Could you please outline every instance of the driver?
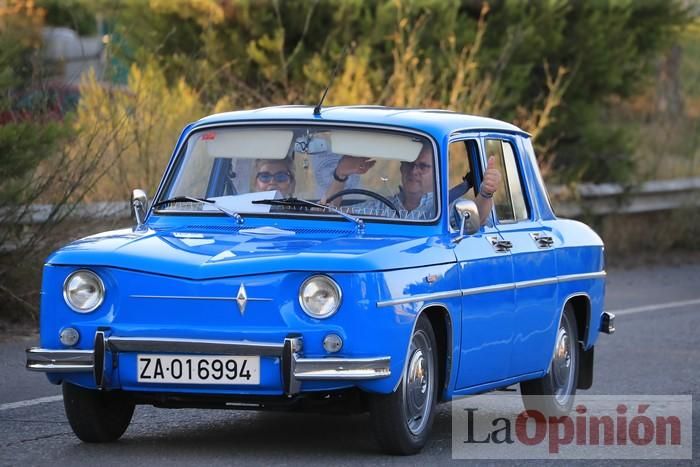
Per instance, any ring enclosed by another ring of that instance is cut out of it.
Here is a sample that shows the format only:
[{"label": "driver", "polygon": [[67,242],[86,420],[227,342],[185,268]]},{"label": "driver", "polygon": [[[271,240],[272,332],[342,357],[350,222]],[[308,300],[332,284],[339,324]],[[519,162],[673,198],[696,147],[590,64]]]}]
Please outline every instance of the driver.
[{"label": "driver", "polygon": [[[432,149],[429,145],[424,144],[416,160],[412,162],[401,162],[400,170],[402,182],[398,193],[388,198],[398,210],[400,218],[405,219],[425,220],[434,218],[435,212],[435,206],[434,171]],[[360,175],[366,173],[375,165],[376,161],[367,158],[350,156],[342,156],[333,174],[334,181],[326,193],[326,199],[343,190],[348,177],[355,174]],[[475,200],[479,213],[482,225],[485,224],[492,207],[492,198],[501,180],[501,174],[495,166],[495,157],[491,156],[480,188]],[[389,209],[387,205],[378,200],[371,200],[353,209],[366,209],[365,212],[382,211]]]},{"label": "driver", "polygon": [[258,159],[255,163],[255,176],[253,186],[253,191],[259,192],[266,191],[277,190],[281,193],[283,197],[291,197],[294,191],[296,182],[295,180],[293,162],[287,158],[282,160],[270,159]]}]

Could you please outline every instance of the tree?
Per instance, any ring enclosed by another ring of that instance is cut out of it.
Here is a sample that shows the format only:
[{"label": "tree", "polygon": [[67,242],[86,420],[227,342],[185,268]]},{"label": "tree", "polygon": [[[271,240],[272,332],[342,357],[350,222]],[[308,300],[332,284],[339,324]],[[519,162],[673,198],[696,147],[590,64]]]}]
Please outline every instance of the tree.
[{"label": "tree", "polygon": [[388,0],[376,2],[342,1],[261,0],[254,2],[191,0],[176,3],[153,0],[145,10],[141,2],[130,2],[113,16],[124,45],[118,53],[126,60],[142,63],[154,55],[172,84],[183,77],[210,106],[225,96],[234,107],[316,102],[344,48],[352,49],[345,59],[343,74],[328,96],[328,102],[347,104],[360,103],[438,107],[485,114],[519,123],[535,134],[538,151],[556,172],[558,180],[623,181],[632,167],[630,135],[605,119],[611,98],[629,98],[649,82],[657,55],[672,42],[689,17],[681,1],[651,0],[636,3],[621,0],[528,2],[501,0],[484,3],[468,0],[430,1]]}]

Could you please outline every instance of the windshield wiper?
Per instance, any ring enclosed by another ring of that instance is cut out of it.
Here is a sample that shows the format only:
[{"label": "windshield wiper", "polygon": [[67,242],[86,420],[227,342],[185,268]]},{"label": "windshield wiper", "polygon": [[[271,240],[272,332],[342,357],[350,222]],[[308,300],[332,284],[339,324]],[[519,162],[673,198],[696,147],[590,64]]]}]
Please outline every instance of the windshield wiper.
[{"label": "windshield wiper", "polygon": [[174,203],[179,202],[193,202],[212,206],[222,212],[235,219],[240,225],[244,221],[241,215],[236,212],[229,209],[223,207],[219,205],[213,200],[205,198],[199,198],[187,196],[177,196],[172,198],[166,199],[153,204],[152,208],[157,208],[166,204]]},{"label": "windshield wiper", "polygon": [[333,212],[350,221],[355,223],[359,232],[364,232],[364,221],[361,219],[350,215],[331,205],[326,205],[299,198],[289,197],[290,198],[274,199],[269,199],[252,201],[252,204],[266,204],[276,206],[299,207],[299,206],[314,207]]}]

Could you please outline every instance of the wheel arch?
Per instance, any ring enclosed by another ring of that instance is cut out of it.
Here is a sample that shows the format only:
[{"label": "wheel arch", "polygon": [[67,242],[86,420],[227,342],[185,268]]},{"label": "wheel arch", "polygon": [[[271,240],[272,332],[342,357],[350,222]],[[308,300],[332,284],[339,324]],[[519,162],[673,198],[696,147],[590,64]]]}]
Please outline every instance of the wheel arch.
[{"label": "wheel arch", "polygon": [[580,354],[577,383],[577,389],[590,389],[593,383],[594,353],[594,346],[586,348],[586,344],[589,340],[589,336],[591,319],[591,303],[590,298],[587,294],[581,293],[581,294],[570,296],[565,304],[571,303],[575,316],[579,345],[580,343]]},{"label": "wheel arch", "polygon": [[[567,305],[571,304],[574,311],[574,315],[576,323],[578,338],[582,351],[586,350],[584,346],[586,333],[588,332],[590,312],[590,298],[588,294],[584,292],[577,292],[569,295],[564,299],[559,313],[559,317],[557,321],[557,329],[561,324]],[[554,356],[556,348],[556,338],[554,338],[552,344],[552,350],[549,358],[547,361],[547,365],[544,369],[545,374],[549,372]]]},{"label": "wheel arch", "polygon": [[425,314],[429,321],[433,330],[436,339],[438,367],[438,401],[442,401],[446,400],[445,395],[448,389],[450,378],[452,373],[453,351],[453,329],[452,318],[445,304],[432,304],[424,306],[416,317],[416,323],[421,314]]},{"label": "wheel arch", "polygon": [[562,310],[562,314],[567,305],[570,303],[574,311],[576,322],[578,338],[583,350],[585,350],[585,344],[588,340],[588,334],[590,330],[591,303],[589,295],[583,292],[570,295],[565,301]]}]

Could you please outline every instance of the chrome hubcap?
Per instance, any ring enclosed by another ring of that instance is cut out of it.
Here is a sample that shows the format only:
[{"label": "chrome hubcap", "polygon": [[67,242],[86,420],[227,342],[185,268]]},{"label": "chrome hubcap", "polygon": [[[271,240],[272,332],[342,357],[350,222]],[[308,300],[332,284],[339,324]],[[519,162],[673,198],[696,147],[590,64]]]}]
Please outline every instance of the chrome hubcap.
[{"label": "chrome hubcap", "polygon": [[408,428],[414,434],[419,434],[424,428],[428,420],[431,401],[432,387],[433,384],[431,375],[432,369],[432,360],[425,354],[423,349],[427,348],[427,340],[422,334],[417,334],[414,338],[415,347],[408,363],[404,386],[406,406],[406,415]]},{"label": "chrome hubcap", "polygon": [[564,405],[571,392],[571,387],[573,380],[572,344],[566,329],[563,325],[559,330],[557,336],[554,358],[552,364],[552,370],[555,393],[555,398],[560,404]]}]

